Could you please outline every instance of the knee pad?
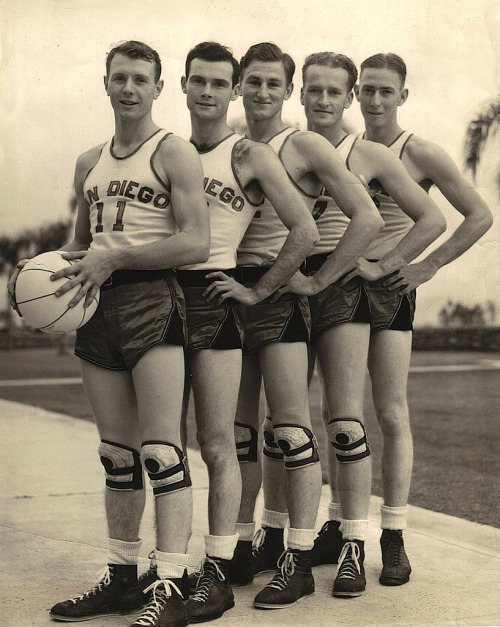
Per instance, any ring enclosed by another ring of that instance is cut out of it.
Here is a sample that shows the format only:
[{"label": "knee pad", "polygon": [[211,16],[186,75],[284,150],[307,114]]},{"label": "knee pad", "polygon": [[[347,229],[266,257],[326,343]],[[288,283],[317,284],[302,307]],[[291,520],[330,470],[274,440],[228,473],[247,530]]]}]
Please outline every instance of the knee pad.
[{"label": "knee pad", "polygon": [[285,459],[285,468],[289,470],[298,468],[319,462],[319,458],[317,440],[311,431],[307,428],[291,424],[280,424],[274,426],[273,430],[278,445],[282,451]]},{"label": "knee pad", "polygon": [[363,425],[359,420],[350,418],[331,419],[327,427],[328,436],[332,445],[336,450],[336,457],[339,462],[354,462],[368,457],[370,453],[365,429]]},{"label": "knee pad", "polygon": [[235,422],[234,425],[235,441],[236,445],[238,462],[257,462],[258,457],[257,454],[258,434],[254,427],[237,422]]},{"label": "knee pad", "polygon": [[143,476],[139,453],[135,449],[106,440],[101,440],[98,451],[101,462],[105,470],[106,482],[106,486],[111,489],[120,490],[139,490],[143,488]]},{"label": "knee pad", "polygon": [[143,466],[148,473],[153,490],[154,497],[155,496],[184,489],[192,485],[187,460],[181,450],[176,446],[168,442],[160,441],[145,441],[142,445],[140,458]]},{"label": "knee pad", "polygon": [[263,435],[264,439],[263,452],[266,457],[277,460],[283,460],[284,458],[283,454],[280,448],[276,442],[274,437],[273,426],[272,422],[269,417],[266,417],[263,423]]}]

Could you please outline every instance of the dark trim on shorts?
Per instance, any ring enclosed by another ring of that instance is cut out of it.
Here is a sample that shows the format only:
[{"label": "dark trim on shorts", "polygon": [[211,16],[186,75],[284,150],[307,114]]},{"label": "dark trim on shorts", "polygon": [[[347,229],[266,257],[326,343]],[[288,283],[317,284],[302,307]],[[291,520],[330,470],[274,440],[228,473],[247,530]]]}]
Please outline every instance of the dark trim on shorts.
[{"label": "dark trim on shorts", "polygon": [[181,288],[196,287],[209,287],[214,282],[213,278],[206,279],[207,274],[220,271],[230,277],[234,276],[235,269],[212,269],[190,270],[176,270],[175,274],[178,282]]},{"label": "dark trim on shorts", "polygon": [[110,289],[122,285],[154,280],[171,278],[174,277],[174,273],[172,269],[150,270],[135,270],[124,269],[115,271],[102,285],[100,289]]},{"label": "dark trim on shorts", "polygon": [[266,274],[269,269],[269,266],[237,266],[234,270],[233,278],[239,282],[247,286],[252,285],[256,283]]}]

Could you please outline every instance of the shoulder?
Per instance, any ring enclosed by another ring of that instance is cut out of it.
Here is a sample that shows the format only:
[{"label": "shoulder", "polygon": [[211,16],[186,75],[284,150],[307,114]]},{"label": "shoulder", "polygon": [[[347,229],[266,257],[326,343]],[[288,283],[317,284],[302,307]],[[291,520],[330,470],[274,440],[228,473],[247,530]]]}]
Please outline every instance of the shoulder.
[{"label": "shoulder", "polygon": [[357,138],[353,147],[353,152],[358,156],[374,159],[378,159],[394,161],[399,161],[397,157],[388,147],[383,144],[362,139]]},{"label": "shoulder", "polygon": [[78,157],[76,164],[75,173],[75,179],[84,181],[83,180],[91,169],[95,166],[99,159],[103,149],[106,144],[104,143],[87,150]]},{"label": "shoulder", "polygon": [[258,165],[263,161],[267,163],[272,162],[277,162],[278,158],[274,150],[268,144],[251,140],[246,138],[243,138],[235,144],[233,155],[234,160],[237,164],[242,166],[248,164],[253,166]]},{"label": "shoulder", "polygon": [[319,134],[312,131],[298,131],[290,136],[289,143],[299,150],[312,150],[321,149],[322,146],[325,147],[333,148],[329,141]]},{"label": "shoulder", "polygon": [[423,165],[431,163],[434,164],[438,163],[444,160],[448,161],[450,158],[446,151],[436,144],[413,134],[407,142],[405,148],[405,152],[410,160],[419,165]]},{"label": "shoulder", "polygon": [[162,138],[159,148],[159,152],[160,158],[164,157],[169,159],[169,160],[178,158],[191,159],[198,159],[199,157],[196,149],[193,144],[177,135],[171,133]]}]

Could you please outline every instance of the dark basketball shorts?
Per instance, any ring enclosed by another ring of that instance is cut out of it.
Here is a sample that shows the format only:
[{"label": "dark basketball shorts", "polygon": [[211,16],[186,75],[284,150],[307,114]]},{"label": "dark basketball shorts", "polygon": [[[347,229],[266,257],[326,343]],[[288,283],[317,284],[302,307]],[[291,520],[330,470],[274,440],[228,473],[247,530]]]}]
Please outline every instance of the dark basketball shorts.
[{"label": "dark basketball shorts", "polygon": [[185,346],[187,337],[184,297],[172,270],[118,270],[101,286],[99,304],[94,315],[84,326],[77,330],[75,349],[75,354],[82,359],[111,370],[131,370],[143,354],[150,348],[158,344],[165,344]]},{"label": "dark basketball shorts", "polygon": [[[244,343],[243,350],[245,354],[251,354],[266,345],[273,342],[308,342],[310,337],[311,319],[307,298],[293,294],[285,294],[275,302],[271,302],[273,295],[252,306],[236,305],[237,314],[243,326],[244,332]],[[248,287],[252,287],[268,268],[240,267],[236,269],[235,277]]]},{"label": "dark basketball shorts", "polygon": [[407,331],[412,331],[416,304],[416,290],[404,295],[399,295],[397,290],[391,292],[381,284],[388,278],[386,277],[373,282],[365,282],[365,288],[367,293],[371,314],[371,332],[385,329]]},{"label": "dark basketball shorts", "polygon": [[[187,350],[213,349],[218,350],[242,349],[243,333],[242,326],[235,311],[235,305],[232,299],[225,299],[220,306],[212,302],[207,302],[203,294],[207,287],[212,283],[214,279],[205,279],[205,275],[218,270],[178,270],[176,274],[185,296],[188,334]],[[232,270],[222,270],[226,274],[232,276]]]},{"label": "dark basketball shorts", "polygon": [[[315,342],[320,335],[332,327],[344,323],[370,323],[371,319],[369,306],[363,280],[359,277],[355,277],[342,287],[340,284],[344,277],[342,277],[336,282],[328,286],[316,295],[309,297],[309,303],[312,323],[311,332],[311,343]],[[319,254],[307,258],[302,269],[303,274],[310,275],[315,273],[328,258],[328,254]]]}]

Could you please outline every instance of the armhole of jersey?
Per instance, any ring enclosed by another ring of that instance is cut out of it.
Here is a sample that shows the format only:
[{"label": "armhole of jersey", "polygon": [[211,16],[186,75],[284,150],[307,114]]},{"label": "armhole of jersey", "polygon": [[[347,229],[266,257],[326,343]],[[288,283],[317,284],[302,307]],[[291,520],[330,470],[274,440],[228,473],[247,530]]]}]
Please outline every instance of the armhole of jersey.
[{"label": "armhole of jersey", "polygon": [[299,131],[295,128],[294,131],[289,134],[284,140],[278,152],[278,156],[286,172],[289,179],[297,190],[301,192],[305,197],[313,199],[317,199],[320,195],[312,195],[308,193],[304,190],[300,186],[287,171],[282,159],[282,152],[286,144],[291,137]]},{"label": "armhole of jersey", "polygon": [[409,141],[413,135],[411,132],[405,140],[401,148],[399,156],[399,159],[402,159],[403,153]]},{"label": "armhole of jersey", "polygon": [[162,180],[156,170],[153,164],[154,158],[160,149],[162,144],[167,138],[173,134],[172,132],[167,132],[159,141],[156,147],[151,156],[150,161],[150,165],[152,172],[154,176],[161,185],[170,193],[172,188]]},{"label": "armhole of jersey", "polygon": [[242,137],[235,142],[231,150],[231,169],[234,177],[239,187],[248,203],[255,207],[261,206],[264,201],[265,195],[258,203],[252,201],[248,196],[243,186],[242,185],[233,165],[233,158],[234,152],[236,148],[241,142],[248,138]]},{"label": "armhole of jersey", "polygon": [[349,160],[353,149],[356,143],[358,138],[356,137],[354,137],[352,144],[350,148],[347,156],[345,162],[346,167],[350,172],[351,170],[349,164]]},{"label": "armhole of jersey", "polygon": [[96,166],[100,160],[104,147],[109,143],[107,142],[106,142],[100,146],[99,151],[97,158],[95,162],[90,168],[87,172],[82,182],[82,187],[83,187],[90,174]]}]

